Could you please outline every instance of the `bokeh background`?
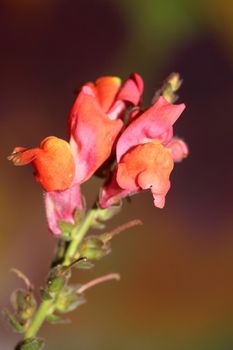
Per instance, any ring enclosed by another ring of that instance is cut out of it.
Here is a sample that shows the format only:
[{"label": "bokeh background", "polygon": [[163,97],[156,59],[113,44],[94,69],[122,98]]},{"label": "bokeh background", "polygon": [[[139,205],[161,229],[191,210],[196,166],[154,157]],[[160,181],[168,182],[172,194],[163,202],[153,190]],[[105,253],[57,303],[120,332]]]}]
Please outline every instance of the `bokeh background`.
[{"label": "bokeh background", "polygon": [[[233,71],[233,2],[228,0],[0,0],[0,84],[1,180],[0,213],[1,217],[0,254],[0,299],[2,307],[9,305],[10,291],[23,284],[9,271],[11,267],[18,267],[30,277],[37,288],[43,284],[55,241],[48,232],[45,219],[41,190],[33,180],[31,167],[15,168],[5,159],[15,145],[34,146],[49,134],[67,138],[66,117],[74,99],[74,91],[83,83],[103,75],[118,75],[125,78],[133,71],[140,73],[145,81],[145,105],[149,102],[154,92],[170,72],[179,71],[185,81],[180,92],[180,101],[185,102],[188,108],[175,126],[175,132],[190,144],[190,157],[176,166],[172,176],[172,187],[164,210],[154,209],[150,192],[135,196],[130,203],[125,203],[123,212],[110,223],[111,227],[134,218],[143,219],[144,226],[124,233],[113,241],[113,253],[96,264],[94,271],[76,274],[74,281],[85,281],[107,272],[121,272],[121,283],[107,283],[87,292],[88,303],[70,315],[72,325],[44,326],[40,334],[47,339],[47,348],[53,350],[144,349],[173,350],[177,349],[228,350],[233,348],[233,256],[232,193]],[[0,349],[11,350],[18,339],[1,320]],[[94,199],[100,182],[92,180],[83,186],[90,205]]]}]

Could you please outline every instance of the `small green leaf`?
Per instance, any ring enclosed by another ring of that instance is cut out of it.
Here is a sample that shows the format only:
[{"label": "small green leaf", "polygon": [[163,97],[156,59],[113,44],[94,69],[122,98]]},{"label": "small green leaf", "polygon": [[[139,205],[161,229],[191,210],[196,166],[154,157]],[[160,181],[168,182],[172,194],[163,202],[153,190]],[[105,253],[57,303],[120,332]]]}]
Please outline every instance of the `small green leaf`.
[{"label": "small green leaf", "polygon": [[110,219],[114,216],[120,212],[122,205],[116,205],[105,209],[98,209],[96,215],[96,219],[100,220],[101,221],[106,221]]},{"label": "small green leaf", "polygon": [[27,339],[18,344],[18,345],[15,350],[39,350],[43,349],[45,344],[44,341],[44,340],[37,338],[29,338],[31,339]]},{"label": "small green leaf", "polygon": [[10,325],[16,332],[20,333],[24,333],[24,329],[23,325],[19,322],[15,316],[6,309],[3,312],[7,320]]},{"label": "small green leaf", "polygon": [[73,264],[74,268],[81,269],[90,269],[94,267],[94,264],[88,260],[84,258],[85,259],[83,259],[79,261],[75,264],[74,265]]},{"label": "small green leaf", "polygon": [[96,229],[100,229],[101,230],[105,228],[107,226],[105,224],[96,220],[93,220],[92,225],[91,224],[92,228]]},{"label": "small green leaf", "polygon": [[59,224],[58,222],[59,228],[60,228],[62,232],[71,232],[73,230],[74,226],[74,225],[68,222],[63,220],[59,220]]},{"label": "small green leaf", "polygon": [[60,238],[65,241],[71,241],[72,239],[72,232],[74,228],[74,225],[66,221],[62,220],[60,220],[58,224],[60,229],[61,229],[61,233]]},{"label": "small green leaf", "polygon": [[71,320],[69,319],[64,319],[59,316],[54,314],[51,314],[47,316],[47,321],[52,324],[64,324],[71,323]]}]

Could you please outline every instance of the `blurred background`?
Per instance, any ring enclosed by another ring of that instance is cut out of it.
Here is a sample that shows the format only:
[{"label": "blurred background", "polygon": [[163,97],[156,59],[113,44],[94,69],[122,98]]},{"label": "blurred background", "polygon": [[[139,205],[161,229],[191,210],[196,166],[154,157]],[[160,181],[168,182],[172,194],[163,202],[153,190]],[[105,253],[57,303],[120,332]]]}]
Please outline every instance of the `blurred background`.
[{"label": "blurred background", "polygon": [[[185,139],[191,148],[189,158],[176,166],[172,176],[172,187],[168,195],[165,210],[154,209],[150,192],[134,196],[131,203],[125,203],[123,212],[109,224],[113,227],[135,218],[141,218],[145,225],[124,233],[115,239],[111,255],[96,263],[94,271],[76,274],[74,281],[84,281],[108,272],[119,272],[122,276],[121,283],[107,283],[87,292],[88,303],[70,315],[72,325],[44,326],[39,335],[47,339],[47,349],[92,350],[104,349],[213,350],[228,350],[233,348],[233,259],[232,190],[233,68],[233,2],[226,0],[0,0],[0,41],[1,45],[0,66],[1,193],[0,200],[1,226],[0,245],[1,307],[8,306],[10,292],[23,284],[9,270],[16,266],[29,276],[38,289],[43,284],[55,242],[47,230],[41,190],[33,180],[31,167],[14,168],[5,158],[15,146],[36,146],[45,136],[52,135],[67,138],[66,117],[75,97],[74,92],[80,85],[103,75],[118,75],[125,78],[133,71],[140,73],[145,81],[145,106],[170,72],[178,71],[185,81],[180,91],[180,101],[186,103],[187,109],[175,126],[175,134]],[[11,350],[19,338],[1,320],[0,349]],[[90,206],[95,197],[100,181],[92,180],[83,186]]]}]

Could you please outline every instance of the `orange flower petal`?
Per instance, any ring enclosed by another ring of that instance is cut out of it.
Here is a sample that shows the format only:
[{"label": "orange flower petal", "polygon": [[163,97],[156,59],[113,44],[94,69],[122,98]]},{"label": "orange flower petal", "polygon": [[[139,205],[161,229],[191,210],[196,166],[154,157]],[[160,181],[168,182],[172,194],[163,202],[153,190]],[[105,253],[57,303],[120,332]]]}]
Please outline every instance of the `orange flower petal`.
[{"label": "orange flower petal", "polygon": [[81,183],[89,179],[93,174],[104,162],[110,155],[112,150],[112,147],[117,137],[123,126],[123,123],[121,119],[113,120],[109,119],[106,113],[105,114],[97,100],[93,90],[90,86],[85,85],[82,89],[71,110],[69,122],[70,134],[71,134],[70,143],[74,156],[76,164],[76,173],[75,182]]},{"label": "orange flower petal", "polygon": [[98,79],[97,79],[95,83],[95,86],[98,99],[103,111],[107,113],[115,101],[116,96],[121,86],[121,79],[117,77],[102,77]]},{"label": "orange flower petal", "polygon": [[169,151],[169,150],[162,146],[158,140],[141,145],[139,145],[128,151],[122,158],[118,165],[116,179],[118,184],[122,189],[129,190],[133,192],[137,191],[139,189],[148,189],[150,188],[155,198],[155,205],[163,208],[165,196],[170,187],[169,177],[173,167],[173,160]]},{"label": "orange flower petal", "polygon": [[30,163],[34,166],[36,179],[46,191],[63,191],[70,187],[73,181],[75,173],[75,167],[70,145],[65,141],[56,137],[51,136],[42,141],[39,148],[25,149],[27,148],[19,147],[15,148],[11,156],[8,157],[9,160],[13,161],[14,165],[25,165]]},{"label": "orange flower petal", "polygon": [[21,166],[26,165],[32,162],[35,158],[38,153],[39,149],[37,148],[28,149],[23,147],[16,147],[13,151],[11,155],[6,158],[11,161],[12,161],[15,166]]}]

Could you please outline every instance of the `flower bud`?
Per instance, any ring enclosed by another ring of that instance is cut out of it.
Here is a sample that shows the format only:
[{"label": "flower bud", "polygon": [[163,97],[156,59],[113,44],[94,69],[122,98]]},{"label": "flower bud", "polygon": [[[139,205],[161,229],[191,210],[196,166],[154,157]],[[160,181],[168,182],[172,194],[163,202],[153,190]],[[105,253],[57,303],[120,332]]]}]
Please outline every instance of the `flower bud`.
[{"label": "flower bud", "polygon": [[87,259],[94,260],[99,259],[106,255],[110,252],[110,245],[108,244],[104,244],[102,240],[100,238],[93,236],[85,239],[81,245],[79,251],[80,255],[87,258]]},{"label": "flower bud", "polygon": [[16,315],[20,320],[25,321],[29,320],[33,315],[36,309],[36,301],[32,292],[33,291],[28,291],[21,289],[17,289],[19,290],[14,291],[11,296],[11,302],[14,309],[16,313]]},{"label": "flower bud", "polygon": [[52,297],[63,288],[71,276],[71,274],[70,270],[60,265],[58,265],[51,270],[47,281],[47,285],[45,290],[48,294],[52,296]]},{"label": "flower bud", "polygon": [[43,339],[37,338],[29,338],[24,340],[18,344],[15,350],[42,350],[44,348],[44,344],[45,344]]},{"label": "flower bud", "polygon": [[56,311],[57,311],[61,313],[66,313],[74,310],[79,306],[86,302],[83,296],[76,293],[77,286],[74,287],[70,286],[65,286],[58,295],[56,299],[55,304]]}]

